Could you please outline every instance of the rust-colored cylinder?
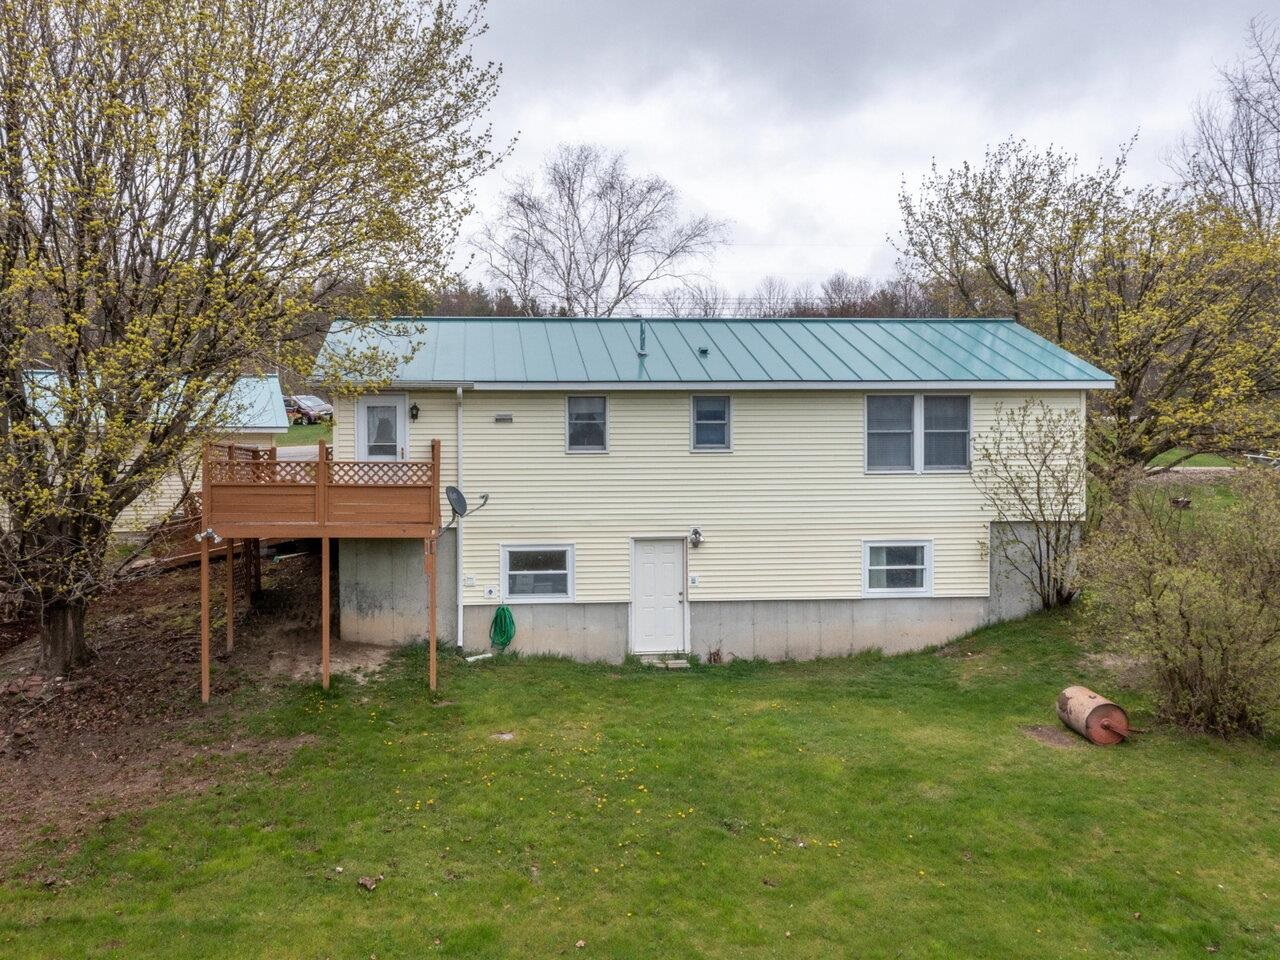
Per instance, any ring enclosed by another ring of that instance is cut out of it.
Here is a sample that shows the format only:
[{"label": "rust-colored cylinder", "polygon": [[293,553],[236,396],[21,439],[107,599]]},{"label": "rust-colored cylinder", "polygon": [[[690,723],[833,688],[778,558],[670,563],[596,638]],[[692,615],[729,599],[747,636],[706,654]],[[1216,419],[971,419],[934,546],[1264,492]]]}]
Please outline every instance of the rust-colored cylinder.
[{"label": "rust-colored cylinder", "polygon": [[1076,685],[1062,690],[1057,699],[1057,713],[1066,726],[1092,742],[1101,745],[1110,745],[1128,739],[1130,732],[1128,717],[1123,708],[1085,687]]}]

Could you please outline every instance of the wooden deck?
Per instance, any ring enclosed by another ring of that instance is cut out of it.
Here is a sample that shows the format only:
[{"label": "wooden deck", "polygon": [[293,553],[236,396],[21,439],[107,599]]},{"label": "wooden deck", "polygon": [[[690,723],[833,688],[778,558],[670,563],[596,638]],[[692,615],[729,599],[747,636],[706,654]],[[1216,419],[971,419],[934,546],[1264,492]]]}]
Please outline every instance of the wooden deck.
[{"label": "wooden deck", "polygon": [[329,688],[331,539],[336,538],[421,538],[424,545],[424,588],[429,593],[428,637],[430,690],[437,688],[437,543],[442,527],[439,480],[440,440],[431,441],[431,461],[355,461],[331,459],[326,443],[319,443],[315,460],[280,459],[275,449],[225,444],[206,444],[202,461],[201,531],[199,535],[201,567],[201,699],[207,704],[210,696],[210,556],[212,543],[222,542],[225,561],[226,650],[233,650],[236,603],[234,564],[236,540],[254,541],[246,556],[258,557],[258,540],[286,538],[318,538],[321,543],[320,609],[322,686]]},{"label": "wooden deck", "polygon": [[426,538],[434,535],[441,523],[439,488],[437,483],[438,441],[434,442],[432,461],[356,461],[331,459],[324,444],[318,445],[316,460],[278,460],[275,450],[232,445],[207,445],[203,465],[203,524],[222,538],[351,537]]}]

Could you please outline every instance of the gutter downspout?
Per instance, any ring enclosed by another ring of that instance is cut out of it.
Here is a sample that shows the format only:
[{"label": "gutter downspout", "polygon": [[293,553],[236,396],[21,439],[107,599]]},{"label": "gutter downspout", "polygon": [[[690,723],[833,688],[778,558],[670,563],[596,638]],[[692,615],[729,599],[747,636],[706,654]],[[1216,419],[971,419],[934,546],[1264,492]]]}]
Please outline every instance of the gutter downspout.
[{"label": "gutter downspout", "polygon": [[[463,518],[458,518],[456,525],[455,543],[456,565],[455,579],[456,587],[456,645],[460,651],[463,647],[464,604],[463,598]],[[459,385],[456,389],[456,485],[463,490],[463,388]]]}]

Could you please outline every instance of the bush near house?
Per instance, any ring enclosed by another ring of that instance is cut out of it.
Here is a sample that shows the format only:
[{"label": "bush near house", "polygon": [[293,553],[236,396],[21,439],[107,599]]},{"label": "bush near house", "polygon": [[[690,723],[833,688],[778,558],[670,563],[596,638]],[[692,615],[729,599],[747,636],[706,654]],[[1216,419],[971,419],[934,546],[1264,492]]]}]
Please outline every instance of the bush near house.
[{"label": "bush near house", "polygon": [[1280,730],[1280,476],[1269,470],[1250,468],[1223,484],[1211,504],[1201,497],[1194,510],[1176,509],[1169,488],[1137,487],[1123,503],[1112,506],[1109,518],[1086,546],[1083,562],[1098,627],[1113,637],[1114,644],[1135,654],[1147,664],[1163,717],[1187,729],[1224,736],[1274,733]]}]

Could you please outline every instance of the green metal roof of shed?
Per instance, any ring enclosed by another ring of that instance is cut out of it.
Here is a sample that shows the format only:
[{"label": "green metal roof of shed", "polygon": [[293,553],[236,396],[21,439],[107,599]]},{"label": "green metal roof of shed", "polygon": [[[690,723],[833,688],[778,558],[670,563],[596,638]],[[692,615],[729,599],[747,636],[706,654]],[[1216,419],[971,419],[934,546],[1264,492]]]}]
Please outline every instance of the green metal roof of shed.
[{"label": "green metal roof of shed", "polygon": [[[289,423],[278,375],[273,374],[255,376],[243,376],[236,380],[223,403],[224,430],[236,433],[280,433],[288,431]],[[53,370],[33,369],[26,372],[27,391],[37,409],[43,412],[51,425],[61,423],[58,395],[58,374]]]},{"label": "green metal roof of shed", "polygon": [[900,385],[930,386],[1110,388],[1114,380],[1102,371],[1008,319],[644,319],[645,350],[640,352],[641,320],[637,318],[428,318],[401,318],[401,332],[393,335],[351,330],[331,333],[325,349],[342,352],[371,346],[407,356],[393,379],[397,386],[461,385],[495,389],[546,389],[589,385],[615,388],[712,386],[795,387],[809,388]]}]

